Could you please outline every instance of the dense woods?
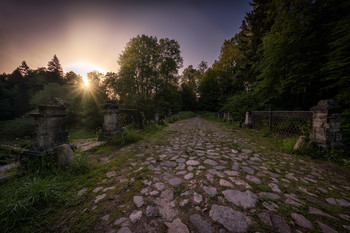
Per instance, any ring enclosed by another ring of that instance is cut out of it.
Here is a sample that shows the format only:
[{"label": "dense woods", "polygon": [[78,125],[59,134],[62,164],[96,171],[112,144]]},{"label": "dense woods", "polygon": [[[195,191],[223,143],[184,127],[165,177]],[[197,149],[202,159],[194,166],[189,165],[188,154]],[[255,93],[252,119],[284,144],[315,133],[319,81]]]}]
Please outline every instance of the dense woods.
[{"label": "dense woods", "polygon": [[223,43],[218,60],[208,69],[207,62],[202,62],[196,66],[185,67],[181,75],[177,74],[183,63],[179,43],[174,40],[143,35],[131,39],[118,59],[119,71],[115,73],[100,74],[96,72],[89,73],[88,78],[91,84],[89,89],[82,87],[82,78],[73,72],[63,73],[59,60],[55,55],[47,67],[33,70],[24,62],[10,74],[0,74],[0,120],[10,120],[21,116],[33,110],[51,96],[60,96],[68,103],[68,123],[92,128],[100,126],[101,117],[97,108],[108,98],[116,99],[122,108],[157,109],[165,113],[170,107],[173,111],[186,110],[207,110],[211,111],[226,110],[232,111],[236,120],[242,120],[247,110],[307,110],[322,99],[333,99],[343,107],[342,128],[345,141],[349,144],[350,132],[350,30],[350,1],[321,0],[255,0],[251,2],[252,10],[246,14],[238,33]]}]

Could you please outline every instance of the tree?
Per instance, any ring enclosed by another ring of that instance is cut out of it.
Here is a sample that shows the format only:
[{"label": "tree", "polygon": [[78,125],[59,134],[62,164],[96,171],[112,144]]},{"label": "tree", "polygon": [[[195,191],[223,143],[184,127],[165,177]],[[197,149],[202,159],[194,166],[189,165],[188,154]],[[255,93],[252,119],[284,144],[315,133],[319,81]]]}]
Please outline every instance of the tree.
[{"label": "tree", "polygon": [[179,44],[175,40],[163,39],[159,40],[155,37],[143,35],[131,39],[120,56],[118,62],[120,69],[116,78],[112,83],[115,93],[120,97],[120,104],[135,108],[154,108],[157,103],[155,97],[158,93],[163,91],[162,88],[168,89],[171,86],[177,84],[178,78],[178,70],[182,65],[182,58],[180,54]]},{"label": "tree", "polygon": [[32,71],[31,70],[25,61],[22,61],[21,67],[20,65],[17,69],[19,72],[20,74],[21,72],[22,77],[26,76],[30,74],[31,74]]},{"label": "tree", "polygon": [[48,73],[48,77],[50,81],[51,82],[58,83],[62,84],[63,82],[63,70],[59,61],[56,55],[54,55],[53,59],[48,62],[48,67],[47,69]]},{"label": "tree", "polygon": [[201,109],[211,111],[217,111],[220,107],[220,105],[222,94],[219,87],[219,80],[218,82],[219,71],[211,69],[208,69],[204,74],[198,88],[199,94],[199,105]]}]

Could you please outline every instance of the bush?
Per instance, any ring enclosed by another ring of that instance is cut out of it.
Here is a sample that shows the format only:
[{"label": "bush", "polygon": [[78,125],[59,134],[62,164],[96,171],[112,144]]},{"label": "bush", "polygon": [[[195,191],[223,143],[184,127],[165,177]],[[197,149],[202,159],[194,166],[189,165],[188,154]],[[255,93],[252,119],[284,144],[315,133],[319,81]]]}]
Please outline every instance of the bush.
[{"label": "bush", "polygon": [[228,99],[224,105],[221,110],[224,111],[228,111],[233,113],[233,117],[234,121],[244,121],[246,112],[254,110],[258,108],[257,104],[256,106],[257,101],[255,101],[255,95],[253,92],[249,91],[250,92],[242,92],[233,96],[229,98]]}]

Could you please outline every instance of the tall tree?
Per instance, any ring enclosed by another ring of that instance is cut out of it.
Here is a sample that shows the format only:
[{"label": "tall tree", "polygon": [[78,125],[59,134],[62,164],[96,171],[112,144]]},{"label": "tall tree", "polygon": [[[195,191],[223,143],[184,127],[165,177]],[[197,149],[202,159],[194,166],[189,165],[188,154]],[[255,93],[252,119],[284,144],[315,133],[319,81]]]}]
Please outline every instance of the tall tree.
[{"label": "tall tree", "polygon": [[176,84],[178,80],[178,70],[182,65],[182,58],[180,55],[179,45],[175,40],[163,39],[158,40],[156,37],[142,35],[131,39],[126,46],[119,58],[118,63],[120,67],[117,77],[114,83],[114,87],[115,93],[119,96],[121,104],[125,104],[130,107],[143,108],[153,108],[157,101],[155,101],[155,96],[164,89],[168,89]]},{"label": "tall tree", "polygon": [[58,58],[56,57],[58,56],[54,55],[52,61],[51,59],[48,63],[47,72],[48,70],[48,77],[51,83],[52,82],[59,83],[63,83],[63,70]]}]

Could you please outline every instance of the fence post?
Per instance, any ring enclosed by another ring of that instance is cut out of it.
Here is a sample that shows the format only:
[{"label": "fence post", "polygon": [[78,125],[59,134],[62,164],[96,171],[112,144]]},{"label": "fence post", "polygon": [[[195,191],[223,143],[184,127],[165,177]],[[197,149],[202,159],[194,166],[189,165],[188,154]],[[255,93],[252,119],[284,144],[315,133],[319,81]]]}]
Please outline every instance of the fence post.
[{"label": "fence post", "polygon": [[315,106],[310,109],[313,113],[312,123],[312,127],[311,140],[319,146],[328,149],[342,149],[344,146],[342,142],[342,136],[340,132],[340,121],[341,107],[335,104],[335,102],[331,100],[320,100],[317,106]]},{"label": "fence post", "polygon": [[270,107],[269,109],[269,133],[271,133],[272,125],[272,112]]},{"label": "fence post", "polygon": [[249,128],[253,127],[252,126],[252,112],[248,111],[249,112],[246,112],[245,122],[245,126]]}]

